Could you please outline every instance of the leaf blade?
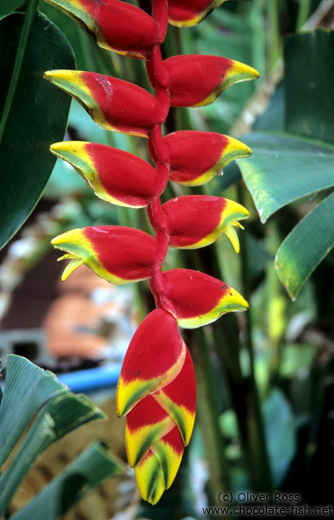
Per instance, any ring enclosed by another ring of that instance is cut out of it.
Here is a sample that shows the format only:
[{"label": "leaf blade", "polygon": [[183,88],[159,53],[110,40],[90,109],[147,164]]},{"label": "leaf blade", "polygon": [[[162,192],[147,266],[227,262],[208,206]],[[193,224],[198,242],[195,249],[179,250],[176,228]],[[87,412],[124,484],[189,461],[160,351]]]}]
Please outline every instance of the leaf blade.
[{"label": "leaf blade", "polygon": [[286,238],[278,249],[275,260],[275,267],[282,282],[291,298],[295,299],[304,284],[314,270],[334,246],[334,222],[333,215],[334,193],[327,197],[309,214],[298,224]]},{"label": "leaf blade", "polygon": [[[70,68],[75,66],[74,56],[67,41],[59,29],[55,26],[43,15],[38,13],[33,20],[28,38],[16,87],[10,107],[7,102],[7,93],[10,86],[17,54],[24,17],[23,13],[15,13],[0,20],[0,53],[2,57],[2,66],[0,70],[0,78],[2,86],[0,96],[0,110],[5,126],[0,148],[0,168],[1,174],[0,195],[0,247],[4,246],[18,230],[31,213],[38,201],[54,166],[55,161],[48,149],[52,142],[61,140],[65,132],[70,101],[65,95],[49,86],[43,78],[43,72],[51,67],[65,66]],[[4,113],[10,108],[8,114]]]},{"label": "leaf blade", "polygon": [[254,132],[243,139],[253,149],[253,157],[237,161],[244,180],[253,198],[262,223],[265,223],[270,216],[284,206],[302,197],[330,187],[334,185],[333,161],[334,157],[334,147],[329,144],[284,133]]},{"label": "leaf blade", "polygon": [[51,520],[55,520],[59,518],[87,494],[98,486],[104,480],[121,472],[123,468],[119,461],[115,459],[101,442],[96,442],[88,447],[83,453],[37,495],[24,507],[17,513],[13,516],[13,520],[20,520],[39,517]]}]

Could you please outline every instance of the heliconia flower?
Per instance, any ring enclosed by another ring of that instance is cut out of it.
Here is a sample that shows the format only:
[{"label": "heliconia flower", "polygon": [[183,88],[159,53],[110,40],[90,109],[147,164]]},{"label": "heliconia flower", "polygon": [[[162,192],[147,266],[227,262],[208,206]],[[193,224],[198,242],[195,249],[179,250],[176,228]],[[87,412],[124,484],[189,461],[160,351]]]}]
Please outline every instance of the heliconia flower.
[{"label": "heliconia flower", "polygon": [[255,79],[259,77],[259,73],[253,68],[242,63],[225,58],[205,55],[182,55],[180,56],[174,56],[164,61],[166,67],[170,78],[169,90],[171,95],[170,102],[171,106],[178,107],[195,107],[208,105],[214,101],[220,93],[233,84],[243,81]]},{"label": "heliconia flower", "polygon": [[179,184],[191,186],[196,186],[204,184],[212,179],[216,174],[220,174],[222,170],[230,161],[240,158],[249,157],[252,153],[248,146],[233,138],[214,132],[188,131],[179,131],[167,135],[164,139],[169,149],[170,167],[169,179]]},{"label": "heliconia flower", "polygon": [[105,129],[140,136],[147,137],[152,126],[160,122],[158,103],[154,97],[144,89],[133,84],[125,81],[101,74],[81,71],[61,70],[55,70],[44,73],[45,78],[71,95],[81,104],[99,126]]},{"label": "heliconia flower", "polygon": [[231,241],[234,248],[237,253],[239,252],[239,239],[233,226],[243,227],[237,221],[249,217],[249,212],[241,205],[233,201],[219,197],[200,195],[183,196],[170,200],[163,205],[162,209],[167,216],[168,220],[169,242],[169,246],[180,248],[197,248],[206,246],[217,240],[222,233],[225,233]]},{"label": "heliconia flower", "polygon": [[171,24],[178,27],[186,26],[188,27],[193,26],[199,23],[217,7],[222,4],[225,0],[169,0],[168,3],[169,8],[168,17]]},{"label": "heliconia flower", "polygon": [[165,489],[169,488],[174,479],[181,461],[184,447],[189,443],[193,428],[195,415],[196,392],[194,370],[189,352],[180,335],[175,318],[166,311],[158,309],[150,313],[139,326],[129,346],[124,359],[117,390],[116,401],[118,415],[127,415],[126,434],[126,445],[129,464],[135,468],[135,475],[142,497],[153,504],[158,501]]},{"label": "heliconia flower", "polygon": [[179,326],[185,328],[195,328],[212,322],[218,319],[223,314],[234,311],[242,311],[248,309],[248,304],[242,296],[235,290],[219,280],[203,273],[196,271],[185,269],[173,269],[163,273],[165,287],[163,293],[159,295],[155,294],[158,306],[162,305],[162,296],[170,301],[171,306],[168,310],[174,314]]},{"label": "heliconia flower", "polygon": [[145,161],[130,153],[107,146],[90,142],[78,141],[66,141],[51,145],[51,151],[57,156],[71,164],[93,190],[97,196],[106,201],[117,205],[138,208],[147,206],[155,196],[160,195],[164,188],[160,181],[155,169]]},{"label": "heliconia flower", "polygon": [[151,55],[153,45],[159,42],[159,36],[157,27],[152,17],[136,6],[117,0],[108,0],[108,2],[102,2],[99,0],[45,0],[50,4],[59,8],[86,30],[93,35],[100,47],[133,57],[143,59],[148,59]]},{"label": "heliconia flower", "polygon": [[83,264],[89,267],[99,276],[114,284],[123,284],[148,279],[152,276],[154,267],[158,264],[157,249],[157,243],[154,238],[140,230],[118,226],[96,226],[68,231],[54,238],[51,243],[56,248],[67,252],[58,260],[71,259],[63,273],[62,280],[66,279],[76,268]]}]

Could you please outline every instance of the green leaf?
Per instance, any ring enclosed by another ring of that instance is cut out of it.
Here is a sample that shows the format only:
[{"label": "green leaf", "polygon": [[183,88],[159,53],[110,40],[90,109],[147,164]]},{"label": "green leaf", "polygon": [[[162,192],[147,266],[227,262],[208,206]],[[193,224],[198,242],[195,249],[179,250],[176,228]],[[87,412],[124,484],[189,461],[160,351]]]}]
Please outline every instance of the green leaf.
[{"label": "green leaf", "polygon": [[54,142],[62,140],[65,132],[70,102],[67,95],[54,87],[43,79],[43,73],[47,70],[60,68],[72,69],[76,66],[71,48],[61,31],[43,15],[34,11],[34,2],[29,1],[27,13],[17,13],[7,16],[0,20],[0,52],[1,58],[0,79],[1,83],[0,96],[0,168],[1,174],[0,197],[0,247],[7,243],[22,225],[32,211],[39,199],[51,173],[56,159],[49,151],[49,146]]},{"label": "green leaf", "polygon": [[60,384],[52,373],[41,369],[26,359],[15,355],[9,355],[8,358],[5,385],[3,396],[0,409],[0,468],[14,447],[32,418],[47,399],[56,394],[66,392],[68,389],[64,384]]},{"label": "green leaf", "polygon": [[0,410],[0,439],[3,444],[1,447],[3,460],[7,458],[9,453],[23,433],[28,423],[33,419],[38,408],[39,411],[29,430],[19,447],[8,469],[0,476],[0,518],[8,506],[16,490],[29,470],[33,465],[38,457],[49,445],[74,429],[90,421],[106,417],[86,396],[72,394],[65,385],[59,384],[51,373],[45,372],[34,365],[24,358],[11,355],[8,359],[7,371],[4,394]]},{"label": "green leaf", "polygon": [[56,440],[56,436],[53,429],[54,422],[49,414],[39,414],[19,448],[10,466],[0,477],[0,517],[3,515],[9,505],[12,498],[18,488],[29,470],[33,465],[36,459],[50,444]]},{"label": "green leaf", "polygon": [[9,468],[0,478],[0,517],[27,473],[34,464],[37,458],[49,445],[74,429],[92,420],[105,417],[103,414],[87,397],[74,395],[69,391],[51,398],[41,409],[19,448]]},{"label": "green leaf", "polygon": [[291,298],[295,299],[304,284],[316,267],[330,251],[334,245],[334,217],[333,213],[334,203],[334,192],[326,198],[308,215],[300,222],[286,238],[277,251],[275,262],[275,267],[282,282],[286,288]]},{"label": "green leaf", "polygon": [[334,50],[334,32],[318,29],[314,31],[290,36],[286,38],[284,48],[285,70],[286,121],[286,130],[292,133],[325,141],[334,144],[334,98],[333,94],[334,74],[333,60]]},{"label": "green leaf", "polygon": [[[247,186],[251,193],[263,224],[276,211],[286,205],[303,197],[334,186],[334,172],[333,168],[334,150],[334,100],[333,91],[334,69],[330,66],[323,66],[324,63],[331,64],[334,51],[334,32],[321,29],[315,31],[293,35],[286,38],[284,52],[284,97],[278,94],[273,111],[273,104],[258,123],[257,128],[277,128],[273,123],[271,114],[285,113],[285,130],[290,133],[253,133],[243,140],[253,149],[253,157],[238,163]],[[279,275],[289,294],[294,299],[309,276],[319,263],[333,247],[332,233],[333,209],[329,207],[331,198],[318,207],[293,230],[277,252],[276,265]]]},{"label": "green leaf", "polygon": [[283,393],[278,390],[273,390],[269,396],[263,404],[263,411],[269,456],[273,473],[274,483],[277,487],[280,485],[287,471],[295,453],[296,446],[295,441],[295,428],[293,415],[290,407]]},{"label": "green leaf", "polygon": [[88,493],[99,485],[105,479],[119,473],[123,470],[123,466],[110,454],[102,443],[95,443],[90,446],[70,465],[23,508],[18,513],[13,516],[13,520],[22,520],[38,518],[44,518],[50,520],[55,520],[65,513]]},{"label": "green leaf", "polygon": [[282,350],[282,358],[281,363],[279,369],[280,375],[286,378],[291,378],[301,373],[309,373],[312,364],[316,356],[317,352],[317,348],[315,345],[305,344],[289,344],[284,346]]},{"label": "green leaf", "polygon": [[261,220],[263,224],[276,211],[286,205],[304,196],[334,186],[334,147],[328,144],[283,133],[255,132],[243,137],[243,141],[253,150],[253,157],[238,161],[238,165],[242,173],[245,182],[252,196]]}]

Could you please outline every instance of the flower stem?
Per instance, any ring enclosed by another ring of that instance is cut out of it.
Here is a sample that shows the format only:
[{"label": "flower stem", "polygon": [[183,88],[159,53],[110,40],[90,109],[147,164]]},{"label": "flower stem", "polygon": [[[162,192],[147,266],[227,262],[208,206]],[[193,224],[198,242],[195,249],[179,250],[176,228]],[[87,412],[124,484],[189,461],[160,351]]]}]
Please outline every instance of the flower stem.
[{"label": "flower stem", "polygon": [[196,336],[193,342],[192,355],[194,362],[198,392],[197,407],[204,444],[207,457],[210,477],[209,480],[209,501],[213,504],[219,504],[218,496],[220,492],[231,490],[231,483],[229,479],[229,475],[222,436],[220,431],[219,422],[219,408],[217,398],[215,379],[212,362],[210,358],[210,351],[206,335],[203,329],[199,328],[196,332]]},{"label": "flower stem", "polygon": [[[254,348],[252,338],[252,318],[251,309],[245,314],[246,324],[246,334],[245,345],[248,353],[250,370],[247,383],[249,395],[249,402],[247,420],[249,448],[248,457],[252,468],[251,477],[252,486],[255,491],[272,491],[273,485],[265,431],[256,379],[254,357]],[[248,247],[246,236],[242,234],[240,236],[242,261],[241,265],[243,285],[243,292],[248,301],[251,295],[250,280],[250,269]],[[244,194],[243,187],[238,183],[238,192],[240,204],[243,204]]]}]

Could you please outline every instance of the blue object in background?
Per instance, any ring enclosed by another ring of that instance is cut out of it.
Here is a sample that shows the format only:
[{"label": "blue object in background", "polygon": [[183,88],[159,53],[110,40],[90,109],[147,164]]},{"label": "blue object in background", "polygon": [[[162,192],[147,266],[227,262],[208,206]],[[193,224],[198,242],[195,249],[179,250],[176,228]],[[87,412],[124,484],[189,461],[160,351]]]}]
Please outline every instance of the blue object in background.
[{"label": "blue object in background", "polygon": [[105,365],[100,367],[78,371],[60,374],[57,377],[58,381],[67,385],[72,392],[77,393],[83,392],[84,393],[110,388],[116,388],[122,365],[120,364],[115,364]]}]

